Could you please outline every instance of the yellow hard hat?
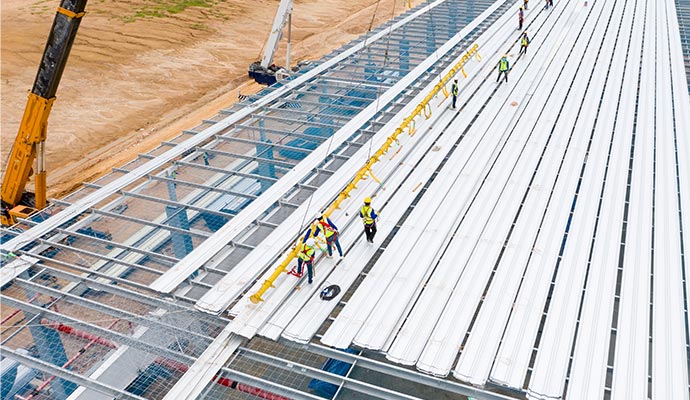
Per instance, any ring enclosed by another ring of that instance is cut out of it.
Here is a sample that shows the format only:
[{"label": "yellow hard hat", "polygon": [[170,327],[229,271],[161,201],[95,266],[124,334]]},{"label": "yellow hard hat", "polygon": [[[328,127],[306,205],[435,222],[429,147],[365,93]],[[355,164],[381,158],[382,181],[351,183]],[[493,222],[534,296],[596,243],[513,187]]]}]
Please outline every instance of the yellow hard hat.
[{"label": "yellow hard hat", "polygon": [[371,198],[369,197],[365,197],[364,199],[364,203],[366,204],[370,204],[371,202]]}]

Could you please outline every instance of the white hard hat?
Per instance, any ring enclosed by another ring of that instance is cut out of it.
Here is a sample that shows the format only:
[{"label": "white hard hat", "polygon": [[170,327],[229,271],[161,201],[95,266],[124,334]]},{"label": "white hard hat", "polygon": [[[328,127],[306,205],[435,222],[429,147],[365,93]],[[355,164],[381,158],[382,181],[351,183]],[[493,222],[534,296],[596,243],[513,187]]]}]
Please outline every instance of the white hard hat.
[{"label": "white hard hat", "polygon": [[306,241],[306,245],[311,247],[315,245],[315,242],[313,238],[308,238]]}]

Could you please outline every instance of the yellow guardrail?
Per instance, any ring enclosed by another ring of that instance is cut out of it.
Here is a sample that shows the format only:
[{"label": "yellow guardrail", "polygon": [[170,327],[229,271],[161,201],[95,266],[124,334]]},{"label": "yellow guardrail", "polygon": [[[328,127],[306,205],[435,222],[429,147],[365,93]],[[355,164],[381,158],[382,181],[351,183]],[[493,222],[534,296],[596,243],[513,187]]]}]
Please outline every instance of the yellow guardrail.
[{"label": "yellow guardrail", "polygon": [[[389,136],[383,144],[367,161],[364,166],[360,169],[323,214],[326,219],[333,211],[337,209],[344,200],[350,197],[349,193],[356,188],[358,183],[369,175],[376,181],[381,183],[373,174],[372,167],[390,148],[394,142],[398,142],[398,136],[407,129],[408,135],[412,136],[416,132],[415,119],[423,113],[426,119],[432,116],[431,101],[437,94],[442,91],[447,98],[449,94],[445,86],[459,71],[466,77],[467,75],[464,70],[464,65],[474,57],[478,61],[482,61],[478,51],[478,44],[474,44],[463,56],[435,86],[430,92],[415,108],[411,114],[402,121],[393,134]],[[274,271],[264,282],[259,290],[249,297],[254,304],[264,301],[261,296],[269,289],[274,287],[274,283],[281,273],[286,272],[289,264],[299,253],[304,233],[301,233],[292,249]],[[312,235],[317,225],[312,222],[309,227]]]}]

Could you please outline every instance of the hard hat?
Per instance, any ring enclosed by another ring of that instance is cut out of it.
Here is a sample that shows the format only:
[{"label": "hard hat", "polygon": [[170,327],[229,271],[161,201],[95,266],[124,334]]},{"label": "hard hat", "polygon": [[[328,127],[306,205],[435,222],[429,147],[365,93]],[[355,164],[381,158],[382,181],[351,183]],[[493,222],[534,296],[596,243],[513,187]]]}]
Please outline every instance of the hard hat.
[{"label": "hard hat", "polygon": [[371,198],[369,197],[365,197],[364,199],[364,203],[366,204],[370,204],[371,202]]},{"label": "hard hat", "polygon": [[506,54],[502,56],[504,57],[502,58],[506,58],[509,56]]},{"label": "hard hat", "polygon": [[315,242],[313,238],[308,238],[305,243],[306,243],[307,246],[313,247],[315,244]]}]

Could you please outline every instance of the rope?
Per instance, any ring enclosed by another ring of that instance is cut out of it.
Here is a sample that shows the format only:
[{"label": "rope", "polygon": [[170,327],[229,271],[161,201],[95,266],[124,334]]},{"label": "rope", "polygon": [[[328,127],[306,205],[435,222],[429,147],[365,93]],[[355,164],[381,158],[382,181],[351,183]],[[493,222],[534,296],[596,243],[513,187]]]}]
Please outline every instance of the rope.
[{"label": "rope", "polygon": [[[309,197],[306,209],[305,208],[305,213],[302,218],[298,231],[298,242],[302,240],[302,232],[306,231],[307,226],[305,222],[309,212],[314,193],[312,193]],[[334,135],[331,135],[330,139],[328,140],[328,144],[326,153],[329,154],[331,149],[334,138]],[[315,229],[312,229],[311,235],[314,236]],[[311,221],[308,225],[310,226],[313,225]]]},{"label": "rope", "polygon": [[368,32],[366,33],[368,33],[372,30],[376,15],[380,2],[380,0],[377,0],[373,15],[369,25]]}]

